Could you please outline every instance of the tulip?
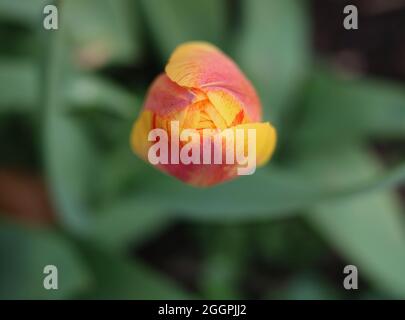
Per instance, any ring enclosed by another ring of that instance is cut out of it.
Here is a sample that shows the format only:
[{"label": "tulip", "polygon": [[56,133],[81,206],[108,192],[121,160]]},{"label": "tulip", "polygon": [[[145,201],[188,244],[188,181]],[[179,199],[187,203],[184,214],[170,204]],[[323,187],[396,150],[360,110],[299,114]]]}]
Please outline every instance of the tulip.
[{"label": "tulip", "polygon": [[[167,132],[169,148],[159,151],[168,153],[168,159],[178,158],[178,154],[186,143],[177,137],[187,129],[194,129],[200,133],[201,140],[187,143],[200,143],[201,151],[201,163],[170,162],[155,164],[159,169],[168,174],[173,176],[190,185],[203,187],[210,186],[230,180],[238,176],[238,163],[202,163],[203,143],[208,137],[202,135],[207,129],[214,130],[212,136],[217,136],[226,131],[234,132],[239,130],[255,132],[256,165],[260,166],[265,164],[271,157],[274,151],[276,143],[276,132],[269,122],[261,122],[262,113],[260,101],[252,85],[234,62],[215,46],[204,42],[190,42],[181,45],[175,49],[165,69],[165,73],[160,74],[152,84],[147,94],[143,109],[133,127],[131,135],[131,144],[134,151],[138,156],[147,161],[149,152],[154,143],[151,139],[150,132],[154,129],[162,129]],[[213,146],[211,151],[226,152],[232,149],[243,148],[246,155],[249,134],[245,134],[242,142],[235,140],[233,147],[226,144],[221,146],[219,151],[217,146]],[[178,123],[179,131],[175,133],[172,129],[173,122]],[[180,148],[174,148],[174,140],[180,143]]]}]

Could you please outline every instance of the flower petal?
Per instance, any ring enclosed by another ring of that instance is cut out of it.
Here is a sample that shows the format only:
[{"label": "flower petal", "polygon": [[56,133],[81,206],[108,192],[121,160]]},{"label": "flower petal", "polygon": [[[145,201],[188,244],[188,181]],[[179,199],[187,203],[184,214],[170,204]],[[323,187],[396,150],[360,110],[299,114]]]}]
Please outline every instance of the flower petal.
[{"label": "flower petal", "polygon": [[[158,167],[163,171],[190,185],[198,187],[207,187],[231,180],[237,177],[237,167],[233,164],[226,164],[224,160],[221,164],[214,164],[215,145],[211,144],[211,164],[203,164],[203,144],[204,138],[201,134],[200,139],[200,145],[197,147],[200,148],[200,164],[182,164],[184,163],[175,164],[159,165]],[[225,160],[223,152],[224,147],[219,151],[222,156]],[[212,136],[206,139],[214,138]]]},{"label": "flower petal", "polygon": [[[143,109],[134,125],[131,135],[131,145],[136,154],[148,162],[148,152],[153,143],[148,141],[148,136],[151,130],[157,128],[164,129],[169,136],[168,147],[159,151],[166,164],[156,164],[157,168],[189,184],[196,186],[209,186],[231,180],[239,174],[252,174],[251,168],[265,164],[274,152],[277,138],[275,129],[268,123],[261,123],[261,105],[254,88],[234,62],[213,45],[201,42],[193,42],[179,46],[171,57],[164,74],[159,75],[151,86]],[[184,129],[196,129],[197,140],[195,134],[190,144],[183,141],[175,142]],[[256,158],[248,157],[250,137],[249,133],[251,129],[255,129],[256,143]],[[190,164],[190,150],[199,151],[200,160]],[[178,155],[171,156],[179,146],[183,156],[189,159],[178,162]],[[204,145],[211,149],[210,161],[204,157]],[[245,155],[243,159],[235,155],[243,145]],[[172,121],[179,121],[180,133],[176,127],[171,128]],[[205,129],[215,129],[208,137],[204,136]],[[243,129],[243,141],[238,141],[239,129]],[[227,139],[227,133],[233,133],[232,141]],[[219,145],[211,142],[219,140],[223,143]],[[207,145],[203,143],[206,138],[211,143]],[[228,162],[228,155],[232,155]],[[198,140],[201,144],[196,146]],[[168,153],[163,156],[161,152]],[[223,157],[218,160],[218,155]]]},{"label": "flower petal", "polygon": [[168,77],[180,86],[186,88],[196,88],[201,90],[209,95],[213,92],[215,102],[211,100],[217,109],[222,109],[221,105],[226,104],[232,100],[232,104],[244,109],[252,121],[260,121],[261,115],[261,108],[259,99],[253,87],[234,62],[218,49],[212,45],[202,42],[191,42],[179,46],[174,52],[169,60],[165,70]]},{"label": "flower petal", "polygon": [[[174,176],[186,183],[194,186],[203,187],[211,186],[216,184],[225,182],[237,177],[239,164],[226,164],[226,143],[223,139],[222,146],[222,164],[214,164],[214,160],[213,156],[215,151],[216,146],[212,144],[211,151],[211,164],[203,164],[203,141],[204,137],[201,134],[200,148],[201,164],[190,164],[186,165],[181,163],[175,164],[160,165],[159,168],[170,175]],[[234,137],[236,137],[236,129],[244,129],[244,149],[246,154],[248,148],[248,130],[253,128],[256,132],[256,166],[262,166],[269,160],[275,149],[277,137],[275,129],[268,123],[251,123],[234,126],[228,130],[233,130]],[[220,131],[214,135],[222,135],[224,131]],[[236,148],[236,143],[231,147]]]},{"label": "flower petal", "polygon": [[153,112],[160,116],[168,116],[176,112],[180,112],[181,111],[188,106],[192,104],[196,96],[193,92],[187,89],[180,86],[174,82],[165,74],[160,74],[155,80],[152,84],[147,95],[147,97],[144,108]]},{"label": "flower petal", "polygon": [[247,130],[252,129],[256,130],[256,165],[261,166],[267,163],[270,158],[275,150],[277,138],[276,131],[270,123],[266,122],[267,123],[250,123],[238,125],[233,127],[234,130],[239,129],[244,129],[245,131],[244,138],[245,136],[244,146],[244,150],[248,150],[248,138]]},{"label": "flower petal", "polygon": [[146,110],[142,111],[134,125],[131,134],[131,144],[132,148],[137,155],[145,161],[148,161],[148,151],[151,144],[148,140],[148,134],[152,129],[152,125],[154,114],[150,111]]}]

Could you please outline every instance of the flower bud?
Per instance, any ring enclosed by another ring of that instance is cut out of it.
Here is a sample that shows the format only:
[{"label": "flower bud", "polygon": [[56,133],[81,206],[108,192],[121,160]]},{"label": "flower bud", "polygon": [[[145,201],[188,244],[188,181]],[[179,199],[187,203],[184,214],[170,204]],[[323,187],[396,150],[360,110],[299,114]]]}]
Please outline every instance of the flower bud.
[{"label": "flower bud", "polygon": [[196,186],[211,186],[231,179],[244,174],[252,174],[257,166],[265,164],[273,153],[276,143],[276,132],[269,122],[260,122],[262,113],[260,101],[252,85],[233,61],[213,45],[202,42],[191,42],[178,46],[170,58],[164,73],[158,76],[149,89],[143,109],[134,125],[131,136],[131,143],[134,151],[138,156],[167,173],[189,184]]}]

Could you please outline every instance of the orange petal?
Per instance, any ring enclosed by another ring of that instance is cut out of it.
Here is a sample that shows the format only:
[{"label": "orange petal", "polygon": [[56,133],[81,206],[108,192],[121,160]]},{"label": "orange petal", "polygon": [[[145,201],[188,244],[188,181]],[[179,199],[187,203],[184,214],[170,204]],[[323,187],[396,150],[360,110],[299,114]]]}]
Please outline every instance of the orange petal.
[{"label": "orange petal", "polygon": [[174,52],[169,60],[165,70],[168,77],[174,82],[180,86],[186,88],[196,88],[201,90],[210,95],[213,91],[215,102],[210,99],[219,112],[228,101],[232,100],[232,105],[236,105],[239,109],[243,108],[252,121],[260,121],[261,115],[261,105],[254,88],[237,66],[231,59],[214,46],[203,42],[191,42],[179,46]]}]

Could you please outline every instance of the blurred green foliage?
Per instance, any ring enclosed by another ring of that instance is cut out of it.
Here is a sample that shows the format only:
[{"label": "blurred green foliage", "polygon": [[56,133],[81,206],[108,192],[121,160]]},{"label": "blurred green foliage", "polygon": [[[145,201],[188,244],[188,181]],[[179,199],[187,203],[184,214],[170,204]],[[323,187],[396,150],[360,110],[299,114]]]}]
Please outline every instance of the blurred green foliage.
[{"label": "blurred green foliage", "polygon": [[[0,225],[0,298],[91,298],[157,299],[162,298],[247,298],[260,291],[258,298],[323,299],[388,297],[405,298],[405,249],[404,208],[399,203],[394,187],[405,180],[404,153],[398,167],[384,168],[370,147],[372,139],[405,138],[405,92],[403,84],[372,78],[346,79],[325,63],[316,60],[311,48],[311,19],[308,1],[297,0],[188,1],[184,0],[58,0],[60,19],[59,31],[45,31],[42,27],[42,10],[47,0],[0,0],[0,26],[2,41],[0,52],[0,148],[9,152],[0,156],[1,167],[22,166],[41,173],[46,180],[57,217],[57,225],[30,227],[2,217]],[[189,40],[207,40],[220,47],[238,62],[257,88],[263,102],[265,118],[276,124],[280,137],[276,157],[267,167],[259,169],[254,175],[206,190],[194,189],[156,171],[133,155],[129,147],[129,132],[140,109],[148,83],[163,67],[171,51],[180,43]],[[196,289],[192,290],[128,251],[139,248],[178,221],[186,222],[195,248],[202,256],[195,277]],[[355,264],[365,285],[358,293],[346,292],[342,286],[344,264]],[[60,291],[47,291],[42,288],[43,268],[47,264],[57,264],[60,276]],[[17,138],[10,121],[30,123],[28,130],[36,142],[30,147],[13,142]],[[336,278],[323,271],[326,263],[331,263]],[[21,149],[26,158],[21,162]]]}]

